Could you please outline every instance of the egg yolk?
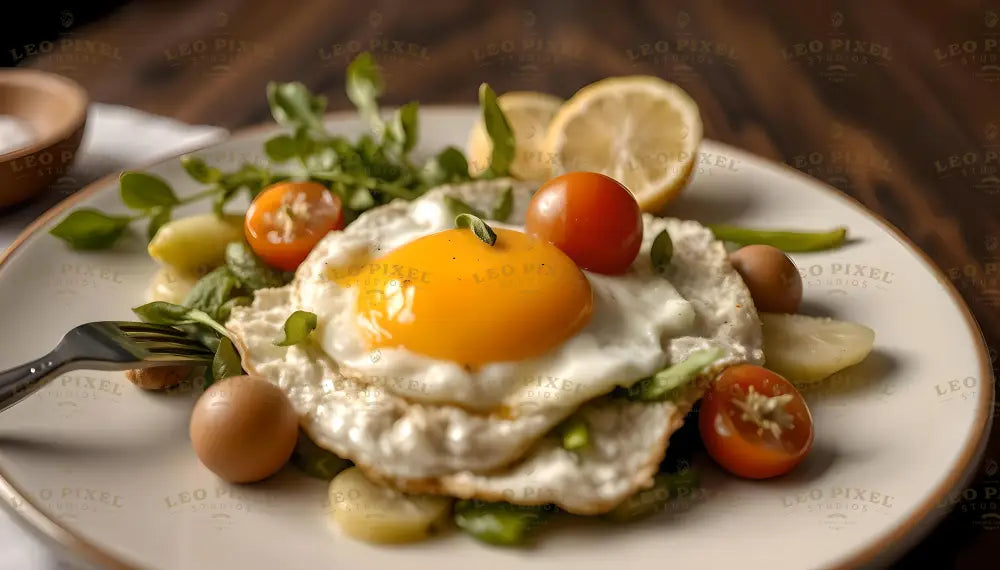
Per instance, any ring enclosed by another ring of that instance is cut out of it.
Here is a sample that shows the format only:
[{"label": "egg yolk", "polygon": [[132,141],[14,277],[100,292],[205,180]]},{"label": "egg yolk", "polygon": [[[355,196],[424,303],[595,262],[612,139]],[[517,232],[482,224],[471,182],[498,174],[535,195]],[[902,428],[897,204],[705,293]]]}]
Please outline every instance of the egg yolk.
[{"label": "egg yolk", "polygon": [[520,360],[540,355],[560,345],[589,323],[593,307],[593,296],[589,281],[573,261],[555,246],[516,230],[496,229],[497,241],[490,247],[467,229],[453,229],[421,237],[377,259],[332,276],[343,285],[358,287],[356,319],[370,349],[401,346],[415,353],[472,366],[493,362]]}]

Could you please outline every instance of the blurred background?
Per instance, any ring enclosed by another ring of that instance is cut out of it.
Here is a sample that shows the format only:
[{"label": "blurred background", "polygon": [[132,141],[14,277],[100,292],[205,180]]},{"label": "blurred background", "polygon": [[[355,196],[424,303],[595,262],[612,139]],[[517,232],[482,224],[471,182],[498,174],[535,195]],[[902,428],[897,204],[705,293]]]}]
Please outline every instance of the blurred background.
[{"label": "blurred background", "polygon": [[[360,51],[371,51],[386,76],[385,104],[475,104],[478,85],[487,80],[496,91],[537,90],[567,97],[583,85],[610,75],[655,74],[683,86],[700,104],[707,136],[784,163],[831,184],[887,218],[924,249],[961,292],[981,324],[995,364],[1000,341],[1000,106],[1000,1],[691,1],[597,2],[558,0],[542,2],[464,2],[457,0],[359,2],[335,1],[170,0],[65,2],[31,1],[16,18],[9,7],[0,24],[0,64],[56,71],[81,83],[93,101],[125,105],[188,122],[218,125],[232,130],[270,120],[265,94],[266,82],[298,80],[328,97],[330,110],[352,110],[344,92],[344,68]],[[984,524],[984,513],[1000,514],[1000,446],[994,436],[975,484],[976,497],[995,497],[984,506],[960,503],[943,525],[899,566],[928,562],[941,567],[996,568],[1000,527]]]}]

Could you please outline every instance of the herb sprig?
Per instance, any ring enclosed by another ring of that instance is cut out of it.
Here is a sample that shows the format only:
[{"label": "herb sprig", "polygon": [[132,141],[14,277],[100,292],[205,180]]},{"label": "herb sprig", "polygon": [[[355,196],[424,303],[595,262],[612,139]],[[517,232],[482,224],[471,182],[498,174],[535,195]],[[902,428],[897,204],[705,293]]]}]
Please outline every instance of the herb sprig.
[{"label": "herb sprig", "polygon": [[[123,171],[119,181],[121,201],[132,213],[128,215],[111,214],[91,208],[76,209],[49,232],[78,250],[110,249],[134,222],[148,220],[146,235],[151,240],[159,228],[171,220],[176,207],[209,199],[216,215],[223,216],[228,203],[243,194],[251,200],[269,185],[286,180],[308,180],[320,183],[341,198],[347,220],[352,220],[360,213],[398,198],[412,200],[438,185],[471,180],[467,160],[460,149],[450,146],[418,165],[412,155],[420,134],[417,101],[402,106],[385,119],[377,102],[385,87],[380,72],[371,55],[363,52],[347,68],[346,93],[371,130],[354,141],[326,130],[323,119],[327,98],[311,93],[304,84],[296,82],[267,84],[267,98],[273,119],[287,131],[265,141],[263,148],[269,163],[265,166],[245,162],[229,172],[208,164],[200,156],[187,155],[179,159],[185,172],[204,189],[180,198],[167,181],[153,173]],[[515,151],[512,130],[496,100],[496,95],[485,82],[479,92],[484,122],[493,143],[491,165],[480,178],[506,177]]]}]

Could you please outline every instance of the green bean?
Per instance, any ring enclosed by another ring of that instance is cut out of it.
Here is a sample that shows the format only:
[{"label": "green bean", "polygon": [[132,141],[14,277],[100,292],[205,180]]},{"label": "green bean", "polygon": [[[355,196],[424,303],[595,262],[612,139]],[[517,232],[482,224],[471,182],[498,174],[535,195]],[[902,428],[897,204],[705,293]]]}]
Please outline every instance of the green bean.
[{"label": "green bean", "polygon": [[708,226],[712,231],[717,239],[742,245],[760,244],[773,246],[786,252],[803,252],[818,251],[836,248],[842,245],[846,239],[847,227],[840,227],[827,232],[802,232],[753,229],[727,225],[716,224]]},{"label": "green bean", "polygon": [[545,506],[522,506],[501,502],[490,503],[471,500],[463,500],[456,503],[454,510],[454,518],[456,526],[480,541],[490,544],[504,546],[512,546],[524,544],[528,539],[531,532],[546,520],[550,513]]},{"label": "green bean", "polygon": [[578,416],[572,416],[562,424],[560,430],[562,437],[562,447],[567,450],[574,451],[585,449],[590,445],[589,427],[585,420]]},{"label": "green bean", "polygon": [[628,389],[627,394],[628,399],[643,401],[663,401],[672,400],[677,393],[677,390],[685,386],[696,378],[703,368],[713,363],[724,355],[724,351],[717,347],[692,352],[686,359],[671,366],[657,373],[651,377],[641,380]]}]

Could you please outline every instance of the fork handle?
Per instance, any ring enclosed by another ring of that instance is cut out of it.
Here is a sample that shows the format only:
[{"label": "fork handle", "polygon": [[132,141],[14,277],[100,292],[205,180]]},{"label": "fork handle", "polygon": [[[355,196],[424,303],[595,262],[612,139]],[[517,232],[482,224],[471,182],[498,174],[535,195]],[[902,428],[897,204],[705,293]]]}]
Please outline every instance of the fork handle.
[{"label": "fork handle", "polygon": [[35,392],[64,371],[66,362],[55,358],[51,353],[43,357],[0,373],[0,413]]}]

